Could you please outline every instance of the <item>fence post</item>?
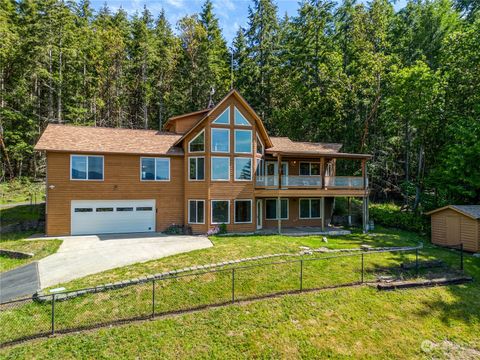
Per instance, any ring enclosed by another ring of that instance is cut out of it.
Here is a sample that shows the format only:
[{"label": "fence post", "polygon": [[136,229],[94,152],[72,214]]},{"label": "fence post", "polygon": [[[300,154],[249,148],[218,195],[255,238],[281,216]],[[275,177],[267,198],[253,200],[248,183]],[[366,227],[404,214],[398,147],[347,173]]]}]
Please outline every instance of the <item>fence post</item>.
[{"label": "fence post", "polygon": [[303,289],[303,259],[301,259],[300,262],[300,291],[304,290]]},{"label": "fence post", "polygon": [[460,261],[460,270],[463,271],[464,269],[464,246],[462,242],[460,245],[460,256],[461,254]]},{"label": "fence post", "polygon": [[55,333],[55,294],[52,294],[52,299],[51,316],[51,335],[53,336]]},{"label": "fence post", "polygon": [[419,272],[419,259],[418,248],[416,248],[416,274],[418,278]]},{"label": "fence post", "polygon": [[361,255],[361,283],[364,283],[364,252],[362,252]]},{"label": "fence post", "polygon": [[155,279],[153,279],[152,282],[152,316],[152,320],[155,316]]},{"label": "fence post", "polygon": [[235,268],[232,268],[232,303],[236,302],[235,301]]}]

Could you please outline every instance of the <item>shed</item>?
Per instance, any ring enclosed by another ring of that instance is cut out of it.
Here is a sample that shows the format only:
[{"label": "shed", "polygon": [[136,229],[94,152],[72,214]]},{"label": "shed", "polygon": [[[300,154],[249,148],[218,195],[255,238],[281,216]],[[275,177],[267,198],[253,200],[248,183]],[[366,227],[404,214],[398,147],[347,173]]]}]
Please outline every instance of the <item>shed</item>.
[{"label": "shed", "polygon": [[468,251],[475,252],[480,251],[480,205],[449,205],[426,213],[426,215],[431,215],[431,237],[432,243],[444,246],[457,246],[463,244],[464,249]]}]

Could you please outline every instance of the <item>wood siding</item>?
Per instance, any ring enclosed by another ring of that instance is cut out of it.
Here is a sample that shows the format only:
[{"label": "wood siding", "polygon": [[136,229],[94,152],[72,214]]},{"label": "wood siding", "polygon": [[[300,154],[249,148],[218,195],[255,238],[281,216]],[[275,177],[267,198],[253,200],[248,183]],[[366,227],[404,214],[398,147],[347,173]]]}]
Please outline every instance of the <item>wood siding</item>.
[{"label": "wood siding", "polygon": [[[70,235],[71,214],[70,210],[71,200],[114,200],[155,199],[157,211],[156,218],[156,231],[162,231],[173,223],[178,224],[184,224],[183,197],[183,186],[182,181],[184,177],[183,157],[170,157],[170,181],[140,181],[140,155],[126,155],[104,154],[104,181],[92,181],[70,180],[70,153],[47,152],[48,171],[47,186],[47,214],[46,235]],[[55,186],[51,190],[49,186]]]},{"label": "wood siding", "polygon": [[[211,224],[211,200],[230,200],[230,223],[226,225],[229,232],[251,232],[255,230],[256,209],[254,195],[255,168],[256,164],[255,158],[256,148],[256,133],[257,129],[254,118],[250,114],[236,98],[232,97],[225,101],[223,105],[210,114],[204,126],[200,126],[193,132],[186,137],[183,142],[183,146],[186,158],[184,171],[186,175],[184,181],[185,185],[184,202],[185,216],[188,217],[188,200],[205,200],[205,224],[189,224],[195,233],[204,233],[215,226]],[[230,129],[230,153],[211,153],[211,127],[218,128]],[[230,161],[230,181],[212,181],[211,176],[211,156],[229,157]],[[247,224],[234,224],[234,199],[247,199],[252,200],[252,222]],[[235,154],[234,143],[234,129],[243,129],[252,130],[252,154]],[[247,157],[252,159],[252,181],[235,181],[234,166],[235,157]],[[205,180],[201,181],[189,181],[189,157],[205,156]],[[205,130],[205,152],[200,152],[190,153],[187,144],[203,130]],[[253,126],[234,126],[234,105]],[[211,124],[228,107],[230,107],[230,114],[231,122],[229,125]]]},{"label": "wood siding", "polygon": [[431,234],[432,243],[444,246],[458,245],[459,243],[463,243],[465,250],[475,252],[480,250],[479,242],[480,234],[480,220],[474,220],[458,212],[451,209],[446,209],[431,215]]}]

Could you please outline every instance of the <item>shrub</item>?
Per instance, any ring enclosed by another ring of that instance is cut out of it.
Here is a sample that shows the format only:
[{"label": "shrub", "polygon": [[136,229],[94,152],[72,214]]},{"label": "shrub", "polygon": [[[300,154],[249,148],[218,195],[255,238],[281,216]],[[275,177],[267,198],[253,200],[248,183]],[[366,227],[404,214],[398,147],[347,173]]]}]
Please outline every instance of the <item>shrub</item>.
[{"label": "shrub", "polygon": [[375,223],[387,227],[392,227],[424,234],[428,233],[430,229],[429,221],[424,215],[416,214],[407,210],[402,210],[399,206],[392,203],[387,204],[370,204],[369,209],[370,219],[374,220]]}]

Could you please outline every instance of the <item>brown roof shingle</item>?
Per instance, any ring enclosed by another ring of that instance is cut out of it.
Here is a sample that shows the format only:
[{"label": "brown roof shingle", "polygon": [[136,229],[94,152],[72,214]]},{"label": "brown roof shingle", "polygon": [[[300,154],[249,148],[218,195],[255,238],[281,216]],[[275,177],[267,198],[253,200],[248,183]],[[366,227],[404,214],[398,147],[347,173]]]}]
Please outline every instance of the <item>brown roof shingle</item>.
[{"label": "brown roof shingle", "polygon": [[472,218],[473,219],[480,219],[480,205],[448,205],[431,211],[426,213],[426,215],[430,215],[434,213],[448,209],[451,209],[461,213]]},{"label": "brown roof shingle", "polygon": [[343,144],[333,143],[325,143],[303,142],[297,142],[293,141],[286,137],[270,137],[274,146],[266,150],[271,153],[276,152],[291,152],[314,153],[320,153],[325,154],[332,153],[338,153]]},{"label": "brown roof shingle", "polygon": [[35,150],[77,152],[96,153],[120,153],[154,155],[183,155],[183,149],[172,145],[183,135],[149,130],[144,130],[81,126],[49,124],[43,133],[35,146]]}]

